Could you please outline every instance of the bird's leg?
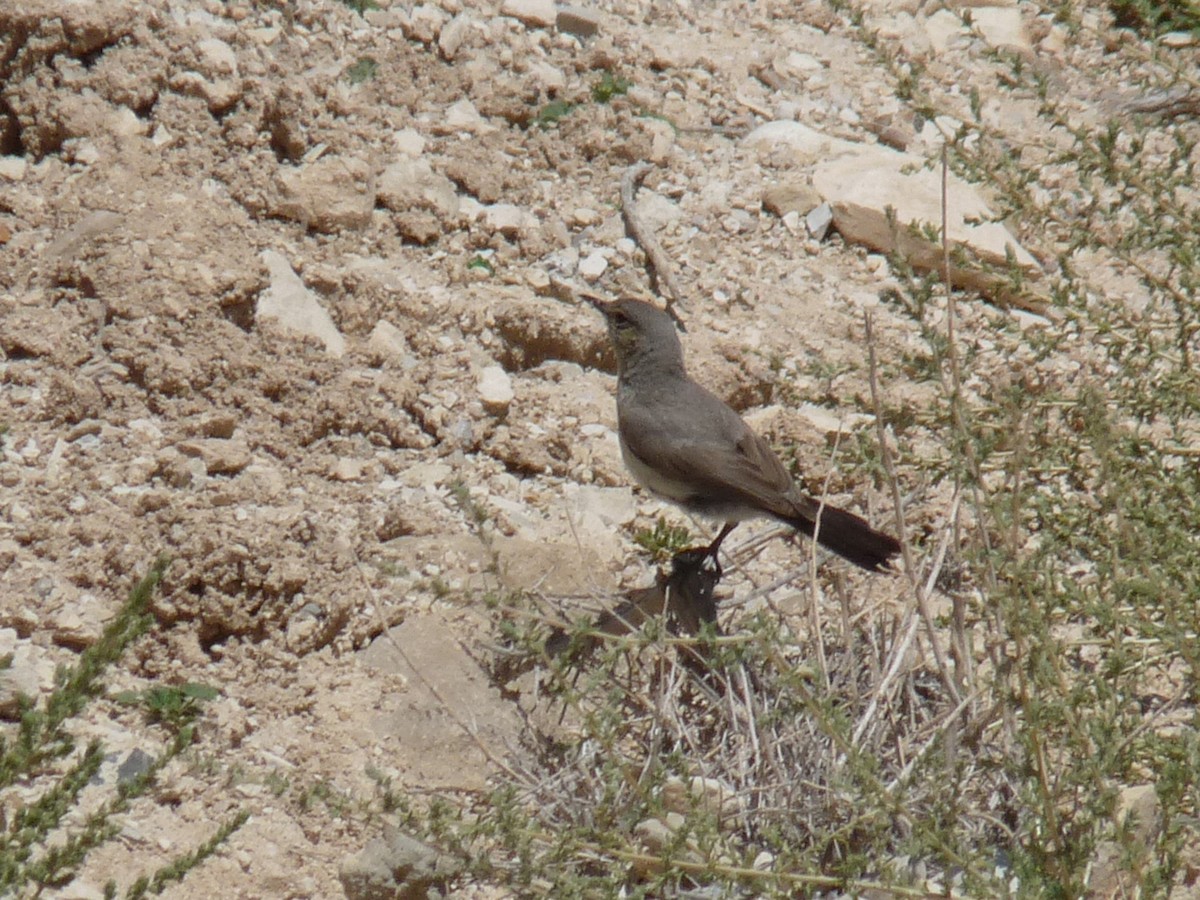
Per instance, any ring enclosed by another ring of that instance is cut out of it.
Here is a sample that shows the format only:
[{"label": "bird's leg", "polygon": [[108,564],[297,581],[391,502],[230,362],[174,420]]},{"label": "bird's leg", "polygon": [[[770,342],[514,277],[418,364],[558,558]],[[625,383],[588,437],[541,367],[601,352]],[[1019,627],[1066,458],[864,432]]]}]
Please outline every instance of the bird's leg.
[{"label": "bird's leg", "polygon": [[722,542],[729,533],[739,524],[735,521],[731,521],[725,523],[715,539],[707,548],[707,554],[716,562],[719,549]]}]

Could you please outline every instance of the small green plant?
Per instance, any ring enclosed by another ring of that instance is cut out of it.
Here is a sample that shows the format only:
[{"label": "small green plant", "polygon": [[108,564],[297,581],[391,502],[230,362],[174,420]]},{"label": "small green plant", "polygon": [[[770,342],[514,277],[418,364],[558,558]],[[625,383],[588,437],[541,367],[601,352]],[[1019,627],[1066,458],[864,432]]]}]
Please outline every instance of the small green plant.
[{"label": "small green plant", "polygon": [[410,574],[410,570],[404,565],[396,560],[382,559],[375,563],[376,570],[382,575],[389,578],[398,578],[405,577]]},{"label": "small green plant", "polygon": [[495,268],[491,262],[485,257],[481,255],[476,255],[469,261],[465,267],[469,270],[479,270],[484,272],[489,275],[494,274]]},{"label": "small green plant", "polygon": [[374,10],[379,8],[377,3],[372,0],[340,0],[343,4],[361,16],[368,11]]},{"label": "small green plant", "polygon": [[624,96],[633,84],[629,80],[609,72],[605,72],[600,79],[592,88],[591,95],[594,102],[602,104],[610,102],[614,96]]},{"label": "small green plant", "polygon": [[1193,0],[1110,0],[1109,7],[1113,13],[1118,27],[1133,29],[1140,34],[1151,37],[1172,31],[1189,31],[1200,36],[1200,6]]},{"label": "small green plant", "polygon": [[186,683],[178,686],[154,686],[139,692],[121,692],[113,696],[117,701],[129,705],[137,705],[143,708],[151,722],[164,724],[177,728],[181,728],[192,721],[198,714],[202,703],[220,696],[217,689],[207,685],[195,683]]},{"label": "small green plant", "polygon": [[555,100],[544,105],[533,119],[534,124],[544,129],[548,128],[567,116],[575,109],[576,104],[563,100]]},{"label": "small green plant", "polygon": [[361,58],[349,67],[347,74],[350,83],[356,85],[375,78],[378,72],[379,67],[377,62],[374,58],[367,56]]},{"label": "small green plant", "polygon": [[639,529],[634,536],[635,543],[649,552],[656,561],[665,561],[675,553],[688,547],[690,540],[690,533],[686,527],[669,524],[664,517],[660,516],[652,529]]}]

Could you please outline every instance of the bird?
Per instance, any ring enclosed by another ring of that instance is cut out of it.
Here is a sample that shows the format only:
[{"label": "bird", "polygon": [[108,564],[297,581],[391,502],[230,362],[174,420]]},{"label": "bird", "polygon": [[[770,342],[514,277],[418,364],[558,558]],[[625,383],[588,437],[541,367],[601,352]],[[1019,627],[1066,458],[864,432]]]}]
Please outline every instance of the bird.
[{"label": "bird", "polygon": [[649,303],[629,297],[607,301],[588,296],[587,300],[604,315],[619,369],[616,396],[619,444],[623,460],[633,478],[650,492],[697,515],[725,523],[707,550],[715,560],[722,542],[739,522],[764,516],[784,522],[855,565],[872,572],[887,572],[901,548],[896,538],[872,528],[864,518],[809,497],[796,483],[767,442],[753,431],[729,405],[687,375],[683,350],[674,322],[668,313]]}]

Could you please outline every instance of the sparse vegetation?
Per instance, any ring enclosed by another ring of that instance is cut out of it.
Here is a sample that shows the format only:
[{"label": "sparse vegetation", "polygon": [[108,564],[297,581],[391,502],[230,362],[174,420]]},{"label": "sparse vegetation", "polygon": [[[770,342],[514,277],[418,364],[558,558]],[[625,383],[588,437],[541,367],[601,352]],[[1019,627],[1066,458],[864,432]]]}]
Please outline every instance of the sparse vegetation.
[{"label": "sparse vegetation", "polygon": [[634,535],[635,542],[649,553],[655,561],[665,561],[675,553],[688,547],[691,535],[686,527],[669,524],[664,517],[660,516],[652,529],[640,529]]},{"label": "sparse vegetation", "polygon": [[[1194,364],[1200,262],[1187,250],[1200,226],[1192,194],[1198,144],[1194,124],[1122,119],[1085,129],[1051,99],[1040,74],[1016,57],[995,56],[1006,88],[1042,98],[1041,117],[1071,144],[1032,153],[1030,163],[981,121],[978,94],[947,95],[921,67],[863,29],[862,41],[896,74],[896,94],[929,118],[945,113],[976,120],[951,137],[951,166],[968,179],[987,182],[1038,248],[1058,256],[1045,320],[1032,325],[963,295],[948,298],[941,277],[892,260],[901,288],[888,300],[913,319],[922,341],[890,364],[938,387],[941,397],[926,410],[878,408],[894,435],[918,428],[930,439],[920,456],[859,434],[842,448],[905,497],[931,483],[952,486],[957,516],[925,541],[923,569],[910,585],[912,610],[896,617],[857,607],[853,595],[804,596],[795,606],[842,612],[735,614],[733,634],[683,643],[650,626],[638,637],[607,637],[608,652],[582,672],[557,659],[544,671],[545,720],[564,724],[530,733],[528,764],[481,804],[396,802],[413,829],[469,861],[475,877],[556,896],[659,893],[695,888],[778,897],[831,888],[852,894],[878,888],[899,896],[1081,896],[1092,890],[1107,857],[1119,860],[1110,874],[1125,892],[1160,896],[1188,882],[1200,801],[1196,596],[1200,596],[1200,477],[1193,462],[1200,387]],[[1134,273],[1145,297],[1112,296],[1075,259],[1083,250],[1116,271]],[[963,343],[946,325],[965,313],[988,321],[994,344],[985,351]],[[660,560],[687,543],[687,535],[660,522],[636,540]],[[1127,797],[1148,788],[1162,825],[1136,836]],[[533,647],[543,612],[529,595],[530,615],[504,620],[513,644]],[[1160,5],[1138,4],[1154,30],[1192,27]],[[703,647],[708,670],[681,665],[683,645]],[[1054,200],[1066,190],[1075,198],[1070,215]],[[960,548],[939,562],[937,544]]]},{"label": "sparse vegetation", "polygon": [[[11,817],[0,822],[5,837],[0,849],[0,892],[9,895],[68,883],[91,851],[116,837],[119,817],[129,809],[131,802],[154,788],[167,765],[191,745],[201,703],[216,693],[200,685],[149,690],[125,701],[143,703],[150,722],[166,728],[166,745],[141,768],[113,785],[107,798],[97,804],[78,822],[67,818],[79,809],[84,791],[94,782],[104,759],[104,746],[94,740],[80,753],[70,723],[103,695],[106,672],[152,624],[147,606],[168,565],[161,559],[131,592],[128,600],[95,643],[83,651],[76,666],[58,672],[55,689],[42,705],[26,700],[15,740],[0,739],[0,790],[22,782],[42,790]],[[134,898],[161,892],[168,883],[178,881],[217,849],[247,818],[240,812],[219,827],[210,840],[155,872],[136,881],[124,896]],[[106,896],[116,896],[116,885],[106,887]]]},{"label": "sparse vegetation", "polygon": [[351,84],[356,85],[375,78],[378,73],[378,63],[374,58],[367,56],[359,59],[347,69],[347,76]]}]

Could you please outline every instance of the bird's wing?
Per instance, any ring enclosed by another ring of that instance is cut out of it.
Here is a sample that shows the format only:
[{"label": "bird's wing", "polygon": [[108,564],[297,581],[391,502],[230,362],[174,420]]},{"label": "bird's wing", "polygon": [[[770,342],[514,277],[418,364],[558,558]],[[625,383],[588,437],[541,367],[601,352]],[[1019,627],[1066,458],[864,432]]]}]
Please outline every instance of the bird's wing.
[{"label": "bird's wing", "polygon": [[[752,432],[736,413],[714,395],[697,386],[697,390],[669,403],[633,404],[622,412],[622,437],[628,449],[643,463],[668,479],[694,486],[696,496],[708,505],[744,504],[778,516],[791,517],[798,513],[792,478],[766,441]],[[688,435],[686,439],[665,440],[665,434]]]}]

